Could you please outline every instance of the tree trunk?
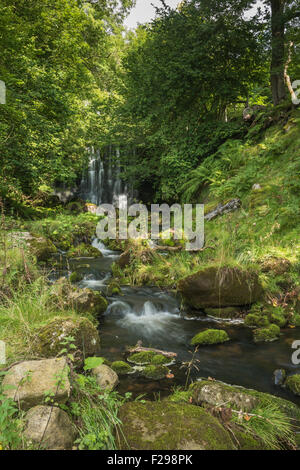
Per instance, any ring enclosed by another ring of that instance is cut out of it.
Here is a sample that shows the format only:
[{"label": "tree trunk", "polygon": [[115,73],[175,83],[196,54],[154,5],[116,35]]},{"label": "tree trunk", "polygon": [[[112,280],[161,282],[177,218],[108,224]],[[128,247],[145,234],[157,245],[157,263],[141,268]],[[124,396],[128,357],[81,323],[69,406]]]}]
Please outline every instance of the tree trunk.
[{"label": "tree trunk", "polygon": [[272,28],[272,51],[271,74],[271,82],[273,101],[275,106],[285,99],[286,95],[284,75],[284,70],[285,62],[284,64],[285,48],[285,34],[284,11],[284,6],[285,0],[271,0],[272,22],[271,20]]}]

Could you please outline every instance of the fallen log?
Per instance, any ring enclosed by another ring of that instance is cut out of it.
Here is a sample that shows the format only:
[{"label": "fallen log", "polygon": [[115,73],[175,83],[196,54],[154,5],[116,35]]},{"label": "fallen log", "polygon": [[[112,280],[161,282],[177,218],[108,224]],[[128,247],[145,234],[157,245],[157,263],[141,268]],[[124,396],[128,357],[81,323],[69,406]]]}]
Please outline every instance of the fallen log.
[{"label": "fallen log", "polygon": [[132,354],[134,353],[145,352],[154,352],[158,354],[160,354],[166,357],[171,358],[177,357],[177,353],[171,352],[162,351],[154,348],[148,348],[142,347],[142,341],[138,341],[137,345],[133,347],[128,347],[127,350],[129,352]]},{"label": "fallen log", "polygon": [[209,221],[212,220],[218,216],[224,214],[235,211],[241,207],[241,200],[236,198],[230,201],[226,204],[224,205],[220,204],[212,211],[205,216],[205,220]]}]

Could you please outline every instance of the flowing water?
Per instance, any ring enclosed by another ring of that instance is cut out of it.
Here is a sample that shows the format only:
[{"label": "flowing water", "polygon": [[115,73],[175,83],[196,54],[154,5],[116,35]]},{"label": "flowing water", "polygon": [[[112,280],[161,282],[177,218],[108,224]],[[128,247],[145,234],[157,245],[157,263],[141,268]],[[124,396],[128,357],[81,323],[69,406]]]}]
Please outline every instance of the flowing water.
[{"label": "flowing water", "polygon": [[[291,359],[293,351],[291,347],[293,341],[300,339],[300,329],[288,329],[283,331],[279,341],[257,344],[253,342],[251,329],[244,327],[243,322],[218,321],[205,316],[195,317],[184,316],[180,311],[180,304],[175,295],[153,287],[123,287],[120,295],[109,297],[109,306],[104,316],[100,319],[101,355],[112,361],[126,359],[126,348],[136,344],[140,339],[144,346],[177,353],[176,364],[171,368],[175,379],[154,382],[132,375],[121,380],[120,391],[131,391],[135,394],[144,393],[150,394],[157,393],[162,394],[169,393],[173,386],[186,384],[186,369],[181,367],[183,363],[190,361],[192,356],[190,340],[198,332],[206,328],[222,328],[228,332],[231,341],[222,345],[201,347],[195,356],[200,362],[196,364],[199,370],[193,369],[191,376],[193,380],[202,377],[211,377],[228,383],[247,387],[281,396],[300,404],[300,400],[284,389],[274,385],[273,373],[275,369],[284,368],[290,373],[299,372],[300,368],[292,364]],[[103,258],[93,259],[70,260],[70,269],[81,272],[85,278],[77,285],[107,293],[107,282],[110,277],[111,264],[118,258],[119,254],[106,249],[103,244],[94,241],[92,245],[103,251]]]},{"label": "flowing water", "polygon": [[[142,288],[123,287],[121,295],[109,297],[109,307],[106,313],[100,320],[102,355],[112,361],[126,359],[126,347],[134,345],[141,340],[144,346],[177,353],[177,362],[171,369],[175,379],[152,382],[133,375],[122,379],[119,387],[120,391],[131,390],[134,394],[145,393],[149,395],[169,393],[173,386],[186,384],[186,369],[181,366],[191,360],[192,354],[190,343],[191,338],[201,330],[209,327],[226,329],[232,341],[221,345],[200,348],[195,357],[200,361],[196,363],[199,370],[194,368],[190,377],[194,380],[201,377],[211,377],[226,382],[282,396],[300,404],[300,400],[284,389],[274,385],[273,373],[275,369],[284,368],[290,373],[300,372],[300,368],[292,365],[291,358],[293,351],[291,347],[293,341],[300,339],[300,329],[288,329],[282,333],[280,340],[272,343],[254,344],[252,337],[252,331],[239,322],[219,322],[206,317],[187,318],[181,314],[178,301],[173,294],[154,288],[146,287]],[[108,147],[100,152],[91,148],[89,168],[81,183],[81,194],[83,198],[96,204],[105,203],[115,203],[131,195],[128,186],[120,179],[120,150],[114,147]],[[120,254],[111,251],[95,239],[92,244],[102,252],[103,257],[98,259],[69,260],[69,269],[79,272],[85,277],[78,285],[107,293],[107,283],[111,275],[111,266]],[[68,270],[66,265],[56,276],[68,275]]]}]

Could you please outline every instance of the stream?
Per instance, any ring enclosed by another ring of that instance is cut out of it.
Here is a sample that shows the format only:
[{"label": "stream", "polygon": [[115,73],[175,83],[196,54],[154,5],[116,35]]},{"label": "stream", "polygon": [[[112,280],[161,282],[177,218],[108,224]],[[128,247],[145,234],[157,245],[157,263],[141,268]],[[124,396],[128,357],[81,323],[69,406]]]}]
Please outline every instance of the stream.
[{"label": "stream", "polygon": [[[122,393],[130,390],[134,396],[145,394],[148,399],[169,394],[175,386],[186,385],[186,369],[181,364],[190,361],[192,357],[191,338],[199,331],[206,328],[221,328],[226,330],[232,340],[222,345],[201,347],[194,357],[200,361],[196,363],[199,370],[194,368],[191,373],[192,380],[202,377],[211,377],[233,385],[238,385],[277,395],[290,400],[300,405],[300,399],[281,387],[275,386],[273,374],[274,370],[282,368],[291,373],[299,372],[299,366],[294,366],[291,361],[293,351],[291,346],[294,341],[299,339],[299,329],[287,329],[283,331],[279,340],[271,343],[254,344],[251,330],[243,326],[242,321],[231,321],[217,320],[204,316],[192,318],[181,314],[178,299],[172,294],[154,287],[122,287],[121,294],[108,297],[109,306],[104,316],[100,318],[101,355],[111,361],[122,360],[126,357],[126,347],[135,345],[140,339],[144,346],[177,353],[176,364],[170,368],[175,378],[158,381],[150,381],[135,374],[122,377],[118,390]],[[103,258],[80,258],[69,260],[69,269],[82,273],[85,278],[76,285],[82,288],[88,288],[107,293],[107,282],[111,276],[111,266],[120,254],[106,249],[103,244],[94,241],[93,245],[103,253]],[[56,273],[55,277],[68,274],[66,269]]]}]

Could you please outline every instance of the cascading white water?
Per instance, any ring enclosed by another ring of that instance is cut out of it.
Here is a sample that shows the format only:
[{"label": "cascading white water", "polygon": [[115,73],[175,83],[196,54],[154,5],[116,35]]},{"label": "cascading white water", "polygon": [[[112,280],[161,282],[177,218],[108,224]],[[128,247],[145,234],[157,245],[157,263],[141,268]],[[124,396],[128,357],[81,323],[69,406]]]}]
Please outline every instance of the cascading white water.
[{"label": "cascading white water", "polygon": [[139,335],[139,337],[149,339],[168,336],[176,338],[176,341],[184,340],[185,336],[179,323],[180,317],[179,312],[172,312],[167,307],[157,306],[151,301],[145,301],[141,308],[138,305],[132,306],[128,303],[124,301],[117,300],[108,307],[106,314],[115,318],[116,322],[120,327],[135,333]]},{"label": "cascading white water", "polygon": [[128,185],[123,182],[121,178],[120,147],[109,146],[101,150],[95,150],[93,146],[90,150],[90,157],[88,169],[81,182],[80,189],[80,194],[83,199],[97,205],[104,203],[114,204],[115,206],[119,206],[125,198],[132,199],[133,191],[128,189]]}]

